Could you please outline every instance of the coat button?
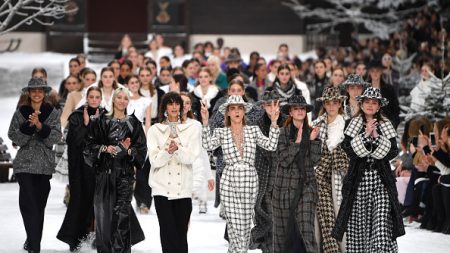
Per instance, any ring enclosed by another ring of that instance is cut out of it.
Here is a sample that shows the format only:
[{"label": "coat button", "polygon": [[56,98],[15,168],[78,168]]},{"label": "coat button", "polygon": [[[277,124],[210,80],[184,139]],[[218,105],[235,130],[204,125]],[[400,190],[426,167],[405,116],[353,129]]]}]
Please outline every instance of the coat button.
[{"label": "coat button", "polygon": [[182,183],[178,183],[179,187],[181,184]]},{"label": "coat button", "polygon": [[180,196],[180,193],[176,194],[179,196]]},{"label": "coat button", "polygon": [[177,173],[177,175],[180,175],[180,173]]},{"label": "coat button", "polygon": [[168,196],[170,193],[171,192],[167,192]]},{"label": "coat button", "polygon": [[180,163],[177,163],[178,166],[180,166]]},{"label": "coat button", "polygon": [[170,175],[171,175],[171,172],[167,173]]},{"label": "coat button", "polygon": [[172,183],[168,182],[169,185]]}]

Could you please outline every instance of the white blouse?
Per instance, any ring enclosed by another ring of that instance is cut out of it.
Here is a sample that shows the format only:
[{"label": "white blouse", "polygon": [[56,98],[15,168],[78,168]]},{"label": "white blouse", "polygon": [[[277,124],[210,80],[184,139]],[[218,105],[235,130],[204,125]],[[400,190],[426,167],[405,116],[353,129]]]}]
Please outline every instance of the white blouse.
[{"label": "white blouse", "polygon": [[328,129],[327,131],[328,137],[326,141],[327,146],[329,151],[331,151],[335,148],[344,140],[345,136],[344,137],[345,122],[344,118],[342,115],[338,115],[334,121],[328,124]]},{"label": "white blouse", "polygon": [[146,97],[141,97],[138,99],[130,99],[129,102],[127,109],[128,116],[134,113],[134,115],[143,123],[144,123],[145,113],[148,107],[149,106],[150,106],[152,102],[151,99],[150,99]]}]

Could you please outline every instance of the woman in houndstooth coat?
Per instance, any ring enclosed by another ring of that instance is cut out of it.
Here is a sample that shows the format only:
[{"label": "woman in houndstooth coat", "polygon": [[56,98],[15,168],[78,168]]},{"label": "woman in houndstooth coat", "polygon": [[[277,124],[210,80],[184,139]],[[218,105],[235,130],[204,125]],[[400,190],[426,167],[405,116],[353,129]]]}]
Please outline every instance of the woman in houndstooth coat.
[{"label": "woman in houndstooth coat", "polygon": [[319,161],[321,144],[320,140],[316,140],[319,133],[319,128],[310,129],[306,114],[311,111],[312,106],[307,104],[303,96],[294,95],[287,101],[287,105],[283,106],[283,113],[289,115],[284,126],[280,131],[279,141],[276,153],[273,160],[274,164],[272,168],[277,170],[273,182],[272,212],[273,218],[273,253],[287,253],[297,252],[317,253],[317,245],[314,234],[314,223],[316,208],[318,197],[316,181],[313,166]]},{"label": "woman in houndstooth coat", "polygon": [[395,182],[390,166],[389,161],[397,156],[398,152],[396,138],[397,134],[391,122],[378,111],[389,102],[382,97],[379,89],[370,87],[366,89],[362,95],[356,98],[361,105],[361,112],[350,121],[344,132],[345,136],[342,146],[350,160],[350,164],[348,172],[344,179],[344,183],[342,191],[343,199],[332,235],[336,239],[341,241],[345,232],[347,237],[346,251],[350,253],[373,252],[398,252],[396,238],[405,233],[400,210]]},{"label": "woman in houndstooth coat", "polygon": [[316,178],[318,187],[319,199],[317,207],[317,214],[320,230],[323,253],[336,253],[345,252],[344,243],[340,246],[337,240],[331,237],[331,231],[335,224],[335,218],[338,212],[342,198],[341,192],[343,179],[347,171],[349,163],[345,152],[340,145],[344,138],[345,118],[341,102],[347,98],[341,95],[339,87],[327,86],[323,92],[322,96],[316,99],[321,102],[322,106],[319,116],[312,124],[320,128],[320,132],[319,137],[322,142],[322,155],[319,163],[315,171]]},{"label": "woman in houndstooth coat", "polygon": [[247,252],[249,247],[251,223],[258,189],[258,179],[256,170],[254,165],[256,149],[257,145],[271,151],[275,150],[278,142],[279,130],[277,123],[279,115],[279,108],[278,103],[274,104],[271,114],[271,127],[269,133],[269,137],[264,136],[258,126],[246,126],[244,116],[246,111],[250,111],[251,105],[246,103],[241,96],[230,96],[224,104],[219,109],[225,116],[225,128],[215,128],[212,136],[208,124],[208,111],[203,104],[201,112],[202,114],[203,128],[202,139],[203,147],[208,150],[213,150],[221,146],[226,164],[222,176],[220,193],[226,221],[228,227],[229,243],[228,253],[242,253]]}]

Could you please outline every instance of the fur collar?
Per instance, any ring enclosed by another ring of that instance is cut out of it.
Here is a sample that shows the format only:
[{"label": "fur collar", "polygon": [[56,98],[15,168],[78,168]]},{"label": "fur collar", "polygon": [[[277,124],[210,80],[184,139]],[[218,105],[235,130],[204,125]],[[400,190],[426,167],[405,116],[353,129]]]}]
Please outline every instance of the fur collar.
[{"label": "fur collar", "polygon": [[[49,116],[52,112],[54,108],[49,104],[47,103],[42,103],[41,107],[40,108],[39,121],[43,123]],[[23,117],[24,117],[27,121],[29,117],[34,111],[34,110],[31,106],[27,105],[26,105],[19,107],[19,111]]]},{"label": "fur collar", "polygon": [[211,106],[211,100],[215,98],[218,94],[220,91],[216,85],[210,85],[206,94],[203,94],[203,92],[200,85],[198,85],[198,86],[194,88],[194,95],[195,95],[206,103],[208,110]]}]

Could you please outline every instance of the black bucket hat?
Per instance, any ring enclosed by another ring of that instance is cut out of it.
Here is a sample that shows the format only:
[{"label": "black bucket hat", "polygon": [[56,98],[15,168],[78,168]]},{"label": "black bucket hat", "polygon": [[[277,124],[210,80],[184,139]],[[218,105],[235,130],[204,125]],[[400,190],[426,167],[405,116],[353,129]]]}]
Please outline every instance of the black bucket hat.
[{"label": "black bucket hat", "polygon": [[309,104],[307,104],[306,99],[301,95],[293,95],[288,99],[287,104],[284,105],[281,110],[283,114],[289,114],[289,108],[292,106],[297,106],[304,107],[306,110],[306,112],[311,112],[313,108],[313,106]]}]

